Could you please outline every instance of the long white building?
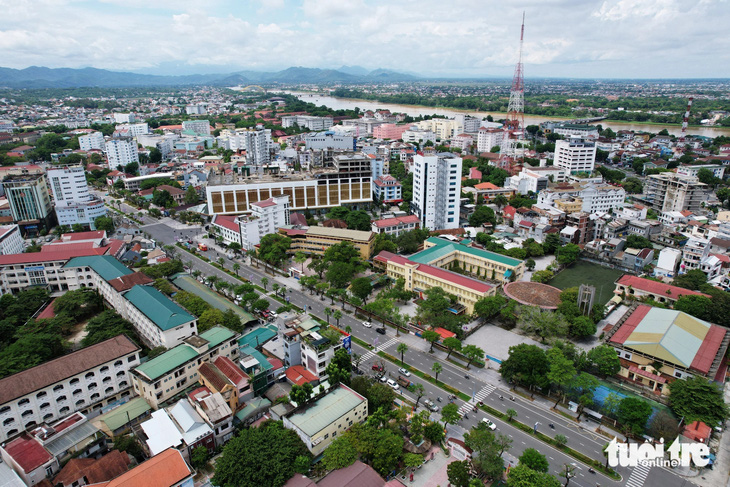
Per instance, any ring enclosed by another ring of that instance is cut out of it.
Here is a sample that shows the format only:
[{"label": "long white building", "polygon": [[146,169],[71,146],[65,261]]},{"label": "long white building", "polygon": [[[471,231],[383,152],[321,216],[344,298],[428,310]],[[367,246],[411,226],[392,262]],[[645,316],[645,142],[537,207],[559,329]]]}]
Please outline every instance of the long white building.
[{"label": "long white building", "polygon": [[108,160],[109,168],[113,170],[117,168],[119,165],[124,166],[133,162],[139,162],[139,160],[136,141],[132,138],[126,137],[121,137],[108,140],[105,145],[105,150]]},{"label": "long white building", "polygon": [[329,129],[333,124],[333,117],[322,117],[303,115],[292,115],[290,116],[282,116],[281,119],[282,127],[286,128],[295,126],[295,124],[302,128],[306,128],[312,131],[320,131]]},{"label": "long white building", "polygon": [[477,143],[477,148],[478,152],[489,152],[493,146],[501,146],[504,135],[504,130],[496,128],[489,128],[483,127],[478,130]]},{"label": "long white building", "polygon": [[581,200],[582,207],[581,211],[589,213],[604,212],[619,208],[623,208],[626,195],[625,190],[619,186],[614,186],[590,182],[583,184],[572,184],[552,185],[548,188],[539,192],[537,202],[539,207],[555,206],[555,202],[559,200],[577,199]]},{"label": "long white building", "polygon": [[412,209],[421,221],[421,227],[435,230],[459,228],[459,213],[462,167],[462,159],[452,153],[436,153],[432,151],[428,151],[423,154],[414,155],[413,174],[413,192]]},{"label": "long white building", "polygon": [[95,229],[94,222],[96,218],[107,214],[103,201],[93,196],[89,191],[84,169],[81,165],[75,166],[53,167],[47,171],[48,183],[51,189],[54,201],[56,214],[60,225],[70,225],[79,224],[88,226],[91,230]]},{"label": "long white building", "polygon": [[191,132],[197,135],[211,135],[210,122],[207,120],[187,120],[182,122],[182,128],[183,132]]}]

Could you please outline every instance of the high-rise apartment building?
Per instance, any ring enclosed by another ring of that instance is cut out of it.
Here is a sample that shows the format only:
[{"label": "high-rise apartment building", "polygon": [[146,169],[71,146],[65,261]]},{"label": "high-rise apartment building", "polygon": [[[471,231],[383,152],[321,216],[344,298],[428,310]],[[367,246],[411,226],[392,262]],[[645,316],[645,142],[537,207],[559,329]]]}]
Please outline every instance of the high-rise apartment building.
[{"label": "high-rise apartment building", "polygon": [[492,147],[501,146],[504,134],[504,130],[496,128],[489,128],[483,127],[478,130],[477,143],[477,150],[480,152],[489,152]]},{"label": "high-rise apartment building", "polygon": [[697,178],[668,172],[647,176],[645,183],[645,194],[646,202],[655,210],[659,212],[681,211],[686,210],[695,212],[700,210],[701,204],[708,196],[709,187],[703,183],[699,182]]},{"label": "high-rise apartment building", "polygon": [[121,137],[108,140],[105,145],[105,151],[107,156],[109,168],[112,169],[116,169],[119,165],[124,166],[132,162],[139,162],[139,160],[136,141],[129,137]]},{"label": "high-rise apartment building", "polygon": [[55,221],[51,199],[48,192],[45,174],[27,174],[23,175],[9,175],[2,182],[2,186],[6,195],[14,222],[18,224],[23,234],[27,236],[35,236],[43,229],[49,230],[54,225]]},{"label": "high-rise apartment building", "polygon": [[422,228],[427,228],[431,230],[452,229],[459,227],[459,212],[462,166],[462,159],[452,153],[436,153],[432,151],[428,151],[423,154],[414,155],[413,175],[413,192],[412,209],[419,217]]},{"label": "high-rise apartment building", "polygon": [[113,115],[115,123],[119,124],[128,123],[133,123],[137,120],[134,113],[114,113]]},{"label": "high-rise apartment building", "polygon": [[592,172],[595,166],[596,150],[595,143],[578,137],[571,137],[566,140],[558,140],[555,145],[554,166],[564,168],[569,174],[577,172]]},{"label": "high-rise apartment building", "polygon": [[68,225],[80,224],[95,230],[94,222],[97,217],[106,215],[106,209],[103,201],[93,196],[89,191],[84,169],[81,165],[75,166],[55,167],[48,170],[47,174],[49,185],[52,191],[55,208],[59,224]]},{"label": "high-rise apartment building", "polygon": [[78,138],[80,149],[84,151],[97,150],[104,150],[105,139],[101,132],[94,132],[87,135],[81,136]]}]

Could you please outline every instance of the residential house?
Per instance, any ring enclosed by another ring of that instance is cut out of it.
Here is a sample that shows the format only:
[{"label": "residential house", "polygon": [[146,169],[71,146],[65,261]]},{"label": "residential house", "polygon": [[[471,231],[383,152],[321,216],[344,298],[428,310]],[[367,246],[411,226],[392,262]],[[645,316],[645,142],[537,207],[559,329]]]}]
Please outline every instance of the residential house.
[{"label": "residential house", "polygon": [[193,485],[193,473],[180,452],[171,448],[160,453],[107,483],[102,487],[140,487],[140,479],[145,479],[144,487],[188,487]]},{"label": "residential house", "polygon": [[682,253],[680,250],[667,247],[661,250],[658,257],[657,264],[653,271],[653,277],[659,277],[673,278],[676,276],[678,267],[682,257]]},{"label": "residential house", "polygon": [[624,274],[616,282],[616,287],[613,294],[624,296],[630,299],[644,298],[671,305],[678,299],[683,296],[700,296],[711,297],[706,294],[659,282],[652,280]]},{"label": "residential house", "polygon": [[130,458],[127,453],[123,453],[118,450],[111,450],[110,452],[98,459],[90,458],[74,458],[69,461],[53,479],[52,484],[56,487],[78,487],[86,485],[90,485],[103,484],[127,472],[130,462]]},{"label": "residential house", "polygon": [[234,432],[233,412],[221,394],[216,392],[211,392],[207,387],[203,386],[192,391],[188,394],[188,400],[198,414],[208,425],[214,432],[215,443],[216,447],[221,447],[233,436]]},{"label": "residential house", "polygon": [[140,438],[144,443],[151,457],[171,448],[179,449],[186,461],[190,461],[192,451],[199,446],[205,447],[211,454],[215,448],[215,441],[214,432],[189,403],[186,399],[182,399],[169,409],[160,409],[152,413],[151,418],[141,424],[140,428],[144,434]]},{"label": "residential house", "polygon": [[420,220],[415,214],[402,217],[386,218],[387,219],[376,220],[371,223],[372,227],[372,232],[377,233],[384,233],[396,237],[403,233],[420,228]]}]

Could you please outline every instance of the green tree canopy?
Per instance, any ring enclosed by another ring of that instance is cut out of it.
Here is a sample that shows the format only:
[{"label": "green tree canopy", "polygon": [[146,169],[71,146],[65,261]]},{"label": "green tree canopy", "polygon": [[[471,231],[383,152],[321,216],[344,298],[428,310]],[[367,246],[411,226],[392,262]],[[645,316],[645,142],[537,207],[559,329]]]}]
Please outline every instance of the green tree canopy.
[{"label": "green tree canopy", "polygon": [[325,450],[322,461],[324,466],[327,470],[333,470],[347,467],[353,464],[357,459],[358,452],[353,443],[350,435],[346,434],[337,437]]},{"label": "green tree canopy", "polygon": [[591,349],[587,354],[587,358],[594,369],[600,374],[604,376],[610,376],[616,374],[620,371],[620,360],[616,351],[613,347],[604,344]]},{"label": "green tree canopy", "polygon": [[503,361],[500,367],[500,372],[503,378],[509,382],[515,381],[531,389],[534,387],[544,387],[547,383],[547,374],[550,367],[545,351],[538,346],[524,343],[510,347],[509,352],[509,357]]},{"label": "green tree canopy", "polygon": [[648,420],[652,413],[652,409],[648,402],[642,399],[635,397],[626,397],[621,400],[618,406],[617,413],[617,419],[627,430],[636,435],[641,435],[644,431]]},{"label": "green tree canopy", "polygon": [[261,239],[258,254],[258,255],[261,260],[273,266],[279,266],[286,260],[288,251],[291,245],[291,239],[287,236],[276,233],[264,235]]},{"label": "green tree canopy", "polygon": [[284,428],[282,422],[266,421],[257,428],[243,429],[225,445],[222,455],[216,461],[215,475],[212,480],[214,485],[222,487],[260,487],[264,486],[281,487],[291,478],[295,471],[294,467],[295,459],[299,456],[312,457],[306,446],[294,431]]},{"label": "green tree canopy", "polygon": [[685,425],[695,421],[702,421],[713,427],[725,421],[728,417],[728,405],[724,402],[722,389],[702,377],[695,376],[684,380],[675,380],[669,384],[670,392],[670,406],[675,415],[685,417]]},{"label": "green tree canopy", "polygon": [[537,450],[533,448],[526,448],[519,458],[519,465],[523,465],[537,472],[547,473],[549,470],[549,463],[545,455],[542,454]]}]

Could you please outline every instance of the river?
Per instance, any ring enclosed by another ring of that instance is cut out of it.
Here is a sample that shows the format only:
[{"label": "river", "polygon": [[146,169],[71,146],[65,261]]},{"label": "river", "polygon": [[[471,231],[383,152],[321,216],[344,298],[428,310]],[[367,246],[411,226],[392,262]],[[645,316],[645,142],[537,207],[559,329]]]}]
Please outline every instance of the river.
[{"label": "river", "polygon": [[[323,105],[333,109],[353,109],[357,107],[363,110],[387,109],[394,113],[404,113],[414,117],[420,115],[430,115],[434,114],[453,117],[460,112],[484,119],[488,115],[492,115],[494,119],[504,118],[506,114],[497,112],[475,112],[464,110],[388,103],[366,100],[340,98],[329,96],[291,91],[283,91],[296,96],[304,101],[313,103],[319,106]],[[616,132],[620,130],[643,131],[656,134],[665,128],[671,134],[679,136],[681,132],[681,126],[676,126],[636,123],[618,122],[603,120],[595,123],[601,125],[605,128],[609,127]],[[730,136],[730,128],[713,126],[711,127],[688,127],[687,134],[715,137],[722,135]],[[524,115],[525,125],[537,125],[542,122],[562,119],[558,117],[547,117],[531,115]]]}]

